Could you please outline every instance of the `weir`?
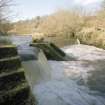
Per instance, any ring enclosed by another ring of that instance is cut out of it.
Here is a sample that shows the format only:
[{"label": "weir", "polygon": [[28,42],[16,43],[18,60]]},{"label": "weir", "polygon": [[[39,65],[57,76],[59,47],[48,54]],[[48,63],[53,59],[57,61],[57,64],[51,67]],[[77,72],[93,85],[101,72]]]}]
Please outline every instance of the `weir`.
[{"label": "weir", "polygon": [[32,43],[32,36],[12,36],[7,38],[9,38],[9,39],[12,43],[13,44],[17,46],[18,53],[21,59],[22,63],[22,65],[25,69],[26,76],[28,81],[29,81],[31,87],[32,87],[36,84],[41,83],[39,82],[50,80],[51,78],[51,70],[52,72],[50,65],[48,63],[47,59],[50,60],[66,61],[70,60],[74,60],[75,58],[71,56],[69,56],[66,54],[60,49],[52,43],[42,42],[44,43]]},{"label": "weir", "polygon": [[[71,47],[66,49],[68,53],[72,51],[74,55],[78,55],[77,60],[71,61],[51,61],[47,62],[47,60],[42,50],[41,50],[37,47],[33,46],[29,46],[30,42],[32,42],[33,41],[27,39],[28,43],[24,38],[20,38],[21,43],[16,44],[16,39],[14,42],[15,45],[17,45],[18,52],[19,56],[18,56],[16,51],[16,47],[11,50],[6,47],[7,49],[6,50],[2,47],[1,49],[4,49],[0,52],[3,56],[0,55],[0,90],[1,95],[0,98],[0,105],[34,105],[35,103],[33,100],[31,92],[29,86],[26,82],[25,75],[30,85],[38,103],[36,104],[39,105],[105,105],[105,96],[101,95],[99,91],[105,92],[104,91],[103,85],[104,77],[104,67],[101,71],[100,68],[104,65],[104,61],[100,66],[98,65],[100,61],[94,64],[99,66],[99,68],[97,68],[97,72],[93,72],[91,77],[87,78],[88,77],[87,73],[91,74],[90,70],[93,70],[94,66],[93,68],[92,62],[88,63],[87,60],[91,61],[90,60],[90,58],[96,58],[97,56],[100,57],[100,51],[99,49],[96,53],[96,48],[93,50],[86,53],[87,49],[90,49],[90,47],[86,47],[86,50],[80,50],[82,55],[87,54],[91,54],[91,56],[86,56],[86,60],[85,61],[84,56],[80,56],[84,58],[83,59],[79,59],[78,54],[78,48],[80,49],[80,45],[73,47],[73,51]],[[44,47],[47,51],[53,55],[55,53],[51,53],[53,50],[57,52],[58,55],[58,51],[64,58],[65,54],[58,48],[57,50],[54,45],[49,46],[49,44],[47,49],[45,45]],[[85,80],[88,80],[88,84],[85,85]],[[95,56],[95,54],[99,54],[94,57],[93,56],[93,51]],[[22,67],[26,68],[23,71]],[[105,57],[103,56],[102,55],[101,59]],[[19,61],[22,61],[22,65],[21,67],[21,62]],[[100,87],[100,86],[102,87],[100,91]],[[83,49],[85,48],[82,45]],[[11,54],[13,54],[12,56],[11,58]],[[25,70],[25,74],[24,76],[24,72]],[[89,88],[91,85],[90,90]],[[49,65],[50,63],[51,67]],[[100,81],[101,79],[102,83]],[[9,68],[11,69],[6,69]],[[98,85],[99,87],[96,86]],[[18,99],[19,101],[16,100]]]},{"label": "weir", "polygon": [[40,48],[30,46],[30,43],[32,43],[32,37],[30,36],[24,37],[26,36],[22,37],[24,36],[20,37],[22,36],[12,36],[11,40],[13,44],[15,44],[17,47],[18,53],[21,59],[23,68],[25,68],[25,72],[27,80],[28,80],[31,87],[33,88],[34,85],[39,83],[43,81],[46,81],[51,79],[51,68],[47,61],[46,57],[41,49],[38,49]]},{"label": "weir", "polygon": [[27,46],[27,50],[23,48],[24,49],[18,50],[20,57],[21,55],[22,64],[25,69],[26,76],[29,82],[32,87],[36,84],[40,83],[42,81],[46,81],[50,79],[51,79],[51,69],[44,54],[43,54],[42,50],[37,49],[33,48]]},{"label": "weir", "polygon": [[45,42],[41,43],[40,42],[38,43],[34,43],[30,44],[31,46],[36,47],[42,49],[48,60],[52,60],[61,61],[66,61],[75,60],[75,56],[74,58],[71,54],[71,56],[66,54],[67,53],[65,53],[58,47],[54,44],[49,42]]}]

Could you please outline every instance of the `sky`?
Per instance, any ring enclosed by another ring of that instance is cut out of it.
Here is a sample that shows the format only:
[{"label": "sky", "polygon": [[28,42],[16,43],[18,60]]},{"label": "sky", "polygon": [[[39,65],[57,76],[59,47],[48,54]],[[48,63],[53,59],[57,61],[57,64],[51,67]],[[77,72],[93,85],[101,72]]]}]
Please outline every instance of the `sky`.
[{"label": "sky", "polygon": [[13,20],[14,21],[22,20],[26,19],[30,19],[35,17],[38,16],[48,15],[60,9],[70,9],[76,7],[82,7],[87,10],[91,11],[95,9],[99,8],[100,3],[104,0],[14,0],[15,5],[16,4],[13,8],[13,12],[15,13]]}]

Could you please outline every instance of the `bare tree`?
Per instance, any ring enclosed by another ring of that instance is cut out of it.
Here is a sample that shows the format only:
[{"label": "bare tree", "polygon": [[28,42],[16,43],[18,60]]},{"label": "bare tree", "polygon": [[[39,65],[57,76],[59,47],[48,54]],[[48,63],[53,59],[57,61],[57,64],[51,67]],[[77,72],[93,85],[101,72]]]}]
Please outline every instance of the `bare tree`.
[{"label": "bare tree", "polygon": [[40,31],[41,29],[41,33],[42,32],[46,35],[51,36],[58,35],[67,37],[65,36],[69,36],[73,34],[79,30],[80,30],[81,26],[81,24],[82,26],[84,22],[81,16],[78,15],[80,14],[73,12],[75,11],[60,10],[55,13],[49,16],[42,22],[38,28],[39,28]]},{"label": "bare tree", "polygon": [[0,0],[0,32],[4,32],[3,33],[9,30],[9,28],[10,28],[8,19],[9,13],[9,7],[11,6],[12,0]]},{"label": "bare tree", "polygon": [[101,10],[105,10],[105,0],[103,0],[100,5]]}]

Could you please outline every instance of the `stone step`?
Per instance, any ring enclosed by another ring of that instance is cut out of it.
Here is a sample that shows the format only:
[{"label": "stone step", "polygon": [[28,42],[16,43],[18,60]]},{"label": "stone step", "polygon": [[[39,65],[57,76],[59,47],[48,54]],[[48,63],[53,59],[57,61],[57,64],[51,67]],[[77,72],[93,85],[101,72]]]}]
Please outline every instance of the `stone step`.
[{"label": "stone step", "polygon": [[[0,105],[35,105],[34,101],[35,103],[34,97],[32,97],[30,93],[30,88],[27,83],[25,83],[20,85],[19,85],[15,88],[11,90],[7,91],[2,94],[0,94]],[[31,100],[30,98],[31,97]]]},{"label": "stone step", "polygon": [[11,45],[7,46],[0,46],[0,59],[10,57],[18,55],[17,54],[17,48],[15,46]]},{"label": "stone step", "polygon": [[26,82],[26,80],[25,76],[24,71],[15,71],[13,72],[1,75],[0,76],[0,93],[2,93],[6,91],[10,90],[20,85],[21,85],[21,84]]},{"label": "stone step", "polygon": [[5,72],[7,72],[15,70],[21,68],[21,61],[19,56],[15,56],[17,57],[6,58],[4,59],[0,59],[0,73]]}]

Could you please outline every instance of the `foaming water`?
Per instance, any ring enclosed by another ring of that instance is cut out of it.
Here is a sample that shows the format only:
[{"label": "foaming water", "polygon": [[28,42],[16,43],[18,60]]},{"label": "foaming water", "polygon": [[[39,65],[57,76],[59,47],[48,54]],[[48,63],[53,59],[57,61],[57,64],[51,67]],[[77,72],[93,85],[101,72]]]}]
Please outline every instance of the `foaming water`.
[{"label": "foaming water", "polygon": [[[45,81],[34,86],[33,91],[38,101],[38,105],[105,105],[105,90],[104,92],[105,86],[104,88],[105,80],[105,68],[104,63],[105,65],[104,57],[105,55],[104,50],[98,49],[94,47],[89,46],[79,45],[74,45],[76,46],[69,47],[66,49],[63,50],[68,51],[72,54],[77,57],[77,61],[49,61],[49,66],[50,64],[52,68],[51,73],[52,78],[48,81]],[[88,47],[88,50],[84,52],[83,51],[84,47],[86,50],[87,48]],[[82,52],[78,52],[78,48],[80,51]],[[74,54],[72,53],[75,52]],[[96,59],[95,57],[96,55]],[[82,56],[83,55],[85,56]],[[90,56],[87,56],[88,55]]]},{"label": "foaming water", "polygon": [[22,62],[22,64],[25,70],[26,76],[29,82],[32,87],[37,84],[42,82],[47,81],[51,79],[51,69],[47,62],[47,60],[44,55],[42,51],[40,51],[37,56],[38,57],[37,60],[33,59],[34,60],[27,60]]},{"label": "foaming water", "polygon": [[53,80],[46,83],[35,86],[34,91],[34,93],[39,104],[37,105],[105,105],[105,98],[102,97],[94,93],[95,94],[90,93],[88,89],[85,87],[80,86],[76,84],[73,80],[66,80],[62,79],[64,80]]},{"label": "foaming water", "polygon": [[[23,41],[20,41],[26,46],[21,47],[19,47],[19,49],[23,48],[22,53],[20,50],[20,54],[23,59],[22,64],[25,69],[25,71],[27,79],[32,87],[33,92],[38,102],[38,105],[105,105],[105,57],[105,50],[99,49],[95,47],[91,46],[81,45],[68,46],[63,49],[66,53],[71,54],[77,58],[77,61],[51,61],[47,62],[46,58],[43,53],[44,52],[39,51],[35,51],[28,46],[25,45],[27,41],[23,43]],[[30,40],[27,44],[29,45]],[[16,43],[18,44],[21,42]]]}]

